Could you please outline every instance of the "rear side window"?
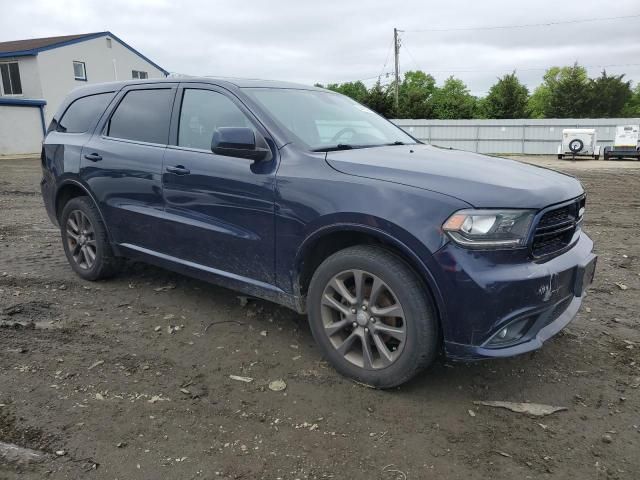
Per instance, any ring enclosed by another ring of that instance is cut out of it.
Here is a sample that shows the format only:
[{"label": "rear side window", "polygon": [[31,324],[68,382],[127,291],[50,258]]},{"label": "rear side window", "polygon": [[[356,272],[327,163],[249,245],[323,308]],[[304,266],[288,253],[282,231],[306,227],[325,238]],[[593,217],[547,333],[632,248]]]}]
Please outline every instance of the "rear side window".
[{"label": "rear side window", "polygon": [[120,103],[109,121],[106,134],[111,137],[160,144],[167,144],[168,140],[171,108],[174,92],[170,89],[153,89],[151,90],[133,90],[128,92]]},{"label": "rear side window", "polygon": [[93,95],[77,99],[69,106],[58,123],[57,127],[57,131],[67,133],[83,133],[87,131],[92,123],[102,114],[113,96],[113,91],[106,93]]}]

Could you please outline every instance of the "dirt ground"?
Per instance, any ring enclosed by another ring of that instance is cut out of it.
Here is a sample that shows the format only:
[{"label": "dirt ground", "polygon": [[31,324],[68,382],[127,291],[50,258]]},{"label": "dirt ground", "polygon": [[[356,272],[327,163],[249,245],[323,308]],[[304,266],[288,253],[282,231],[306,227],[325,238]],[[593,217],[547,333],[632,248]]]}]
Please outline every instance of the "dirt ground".
[{"label": "dirt ground", "polygon": [[[67,265],[57,230],[48,222],[39,193],[40,170],[37,160],[0,160],[0,441],[45,452],[44,461],[25,465],[0,460],[0,478],[51,479],[481,479],[640,479],[640,258],[640,162],[573,163],[541,159],[530,160],[578,175],[588,192],[586,230],[594,238],[600,258],[595,282],[576,320],[538,352],[515,358],[467,364],[439,360],[436,365],[402,388],[376,392],[341,377],[324,362],[311,337],[305,318],[268,302],[249,300],[246,305],[231,291],[141,264],[131,264],[115,279],[94,284],[80,280]],[[541,419],[473,403],[482,400],[530,401],[568,408]],[[288,387],[279,393],[269,390],[269,381],[283,379]],[[231,379],[230,375],[252,377],[251,384]]]}]

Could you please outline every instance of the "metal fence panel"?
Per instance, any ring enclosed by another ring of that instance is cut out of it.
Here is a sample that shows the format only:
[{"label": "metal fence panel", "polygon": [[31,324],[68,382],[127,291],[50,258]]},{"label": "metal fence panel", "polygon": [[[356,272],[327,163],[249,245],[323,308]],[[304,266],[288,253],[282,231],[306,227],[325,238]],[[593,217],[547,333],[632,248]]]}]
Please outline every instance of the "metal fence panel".
[{"label": "metal fence panel", "polygon": [[483,153],[522,154],[556,154],[558,146],[561,142],[562,130],[566,128],[596,128],[598,144],[602,146],[612,145],[614,139],[616,126],[628,124],[640,124],[640,118],[606,118],[604,119],[524,119],[502,120],[424,120],[400,119],[392,121],[418,139],[435,145]]}]

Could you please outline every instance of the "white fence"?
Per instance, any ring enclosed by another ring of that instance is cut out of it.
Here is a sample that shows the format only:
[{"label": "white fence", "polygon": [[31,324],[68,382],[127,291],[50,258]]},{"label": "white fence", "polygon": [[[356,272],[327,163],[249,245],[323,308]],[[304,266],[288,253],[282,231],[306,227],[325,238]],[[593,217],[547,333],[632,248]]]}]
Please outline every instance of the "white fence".
[{"label": "white fence", "polygon": [[640,124],[640,118],[607,118],[605,119],[524,119],[502,120],[421,120],[403,119],[391,120],[396,124],[418,139],[439,146],[484,153],[519,154],[556,154],[558,146],[561,142],[562,130],[566,128],[596,128],[598,144],[602,146],[611,145],[614,139],[616,126],[627,124]]}]

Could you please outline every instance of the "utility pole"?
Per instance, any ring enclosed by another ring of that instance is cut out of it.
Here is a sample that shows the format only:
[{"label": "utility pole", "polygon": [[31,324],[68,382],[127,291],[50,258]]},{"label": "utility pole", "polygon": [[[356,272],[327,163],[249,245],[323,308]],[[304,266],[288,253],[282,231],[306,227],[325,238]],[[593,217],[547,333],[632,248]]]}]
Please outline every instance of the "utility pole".
[{"label": "utility pole", "polygon": [[396,116],[398,111],[399,105],[399,60],[400,40],[398,34],[398,29],[394,27],[394,47],[395,69],[395,106]]}]

